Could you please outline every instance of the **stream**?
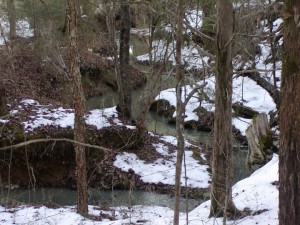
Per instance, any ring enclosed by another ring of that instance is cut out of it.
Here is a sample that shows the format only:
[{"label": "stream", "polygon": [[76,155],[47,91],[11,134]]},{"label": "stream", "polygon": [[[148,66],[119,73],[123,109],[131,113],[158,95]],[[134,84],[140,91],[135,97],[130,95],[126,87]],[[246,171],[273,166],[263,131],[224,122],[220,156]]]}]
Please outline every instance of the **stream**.
[{"label": "stream", "polygon": [[[152,192],[141,191],[135,190],[130,191],[124,190],[116,190],[112,191],[108,190],[102,190],[90,189],[88,193],[88,198],[89,204],[106,208],[114,206],[123,206],[144,205],[146,206],[155,205],[172,208],[174,206],[175,198],[168,195],[163,194],[159,194]],[[11,190],[9,194],[9,203],[15,205],[27,203],[34,204],[38,204],[49,205],[53,204],[69,206],[67,205],[76,205],[76,190],[72,190],[65,188],[38,188],[40,189],[28,190],[20,190],[22,189]],[[197,206],[204,201],[200,199],[188,199],[188,207],[189,211],[197,207]],[[181,202],[180,209],[183,213],[186,211],[186,199],[181,198]],[[5,205],[7,198],[1,199],[1,203]],[[7,197],[8,193],[5,193]]]},{"label": "stream", "polygon": [[[143,205],[153,205],[166,206],[172,208],[175,201],[174,197],[170,197],[169,195],[159,194],[151,192],[141,191],[113,190],[115,191],[93,190],[89,190],[89,204],[101,206],[120,206]],[[7,191],[2,189],[0,193],[0,203],[4,204],[7,203],[7,198],[11,204],[25,203],[33,203],[38,204],[53,203],[61,205],[76,205],[76,191],[63,188],[40,188],[42,189],[28,190],[21,190],[19,189]],[[146,123],[148,130],[153,131],[159,134],[176,136],[176,132],[175,125],[171,125],[167,123],[166,119],[156,115],[155,113],[149,112]],[[246,163],[247,151],[240,150],[239,143],[234,142],[233,160],[234,172],[234,183],[250,175],[246,168]],[[99,96],[92,98],[87,101],[87,106],[89,109],[114,107],[118,102],[118,97],[117,93],[110,91],[104,96]],[[191,140],[194,143],[199,143],[212,144],[212,134],[210,133],[193,130],[185,130],[185,136],[187,140]],[[144,88],[134,91],[132,96],[133,102],[133,117],[137,116],[137,110],[140,109],[140,103],[136,100],[141,98],[145,93]],[[146,48],[137,37],[134,39],[134,45],[132,46],[134,55],[144,54]],[[175,80],[173,76],[164,75],[162,79],[165,81],[164,89],[174,87],[175,84]],[[199,205],[204,200],[200,199],[188,199],[188,210],[190,211]],[[186,211],[186,201],[183,197],[181,200],[181,211]],[[147,71],[147,67],[143,66],[142,69]]]}]

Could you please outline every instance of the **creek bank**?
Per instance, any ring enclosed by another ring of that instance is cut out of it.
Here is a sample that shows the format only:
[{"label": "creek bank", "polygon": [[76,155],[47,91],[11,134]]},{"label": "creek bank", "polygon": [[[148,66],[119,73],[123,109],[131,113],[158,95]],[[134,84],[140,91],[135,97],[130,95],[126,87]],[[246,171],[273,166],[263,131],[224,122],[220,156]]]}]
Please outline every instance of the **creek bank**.
[{"label": "creek bank", "polygon": [[[60,47],[55,49],[57,56],[43,56],[47,58],[37,57],[36,49],[34,49],[34,39],[18,38],[10,45],[11,53],[14,57],[14,72],[12,77],[12,72],[10,57],[11,57],[6,48],[0,48],[0,65],[2,73],[2,81],[6,92],[7,102],[11,105],[17,105],[20,100],[25,99],[35,99],[42,103],[48,104],[51,103],[59,105],[69,106],[73,104],[72,99],[72,82],[68,74],[69,58],[69,54],[64,45],[66,43],[62,43]],[[114,63],[112,59],[108,57],[104,57],[99,54],[91,52],[85,47],[80,50],[80,64],[82,76],[82,81],[84,92],[87,98],[94,96],[102,95],[111,90],[117,91],[117,85],[114,67]],[[147,80],[145,74],[131,66],[129,75],[133,91],[145,85]],[[106,43],[97,43],[100,47]]]},{"label": "creek bank", "polygon": [[[213,132],[214,120],[214,113],[208,110],[203,107],[199,106],[194,111],[198,117],[198,120],[190,120],[184,121],[184,127],[187,129],[209,132]],[[153,101],[151,105],[150,110],[158,115],[163,117],[167,119],[167,122],[171,124],[175,124],[176,122],[174,115],[176,110],[175,106],[171,104],[168,100],[164,99],[158,99]],[[244,107],[239,105],[239,107],[234,107],[235,111],[235,116],[240,116],[245,114],[254,116],[259,113],[244,106]],[[243,145],[247,145],[247,140],[245,136],[233,125],[233,134],[236,139]]]},{"label": "creek bank", "polygon": [[[91,188],[112,189],[110,188],[128,190],[133,188],[146,191],[151,190],[160,193],[172,195],[175,186],[161,183],[147,183],[142,181],[141,177],[132,170],[124,171],[114,165],[117,154],[121,152],[127,152],[136,154],[138,158],[148,163],[152,162],[158,159],[167,159],[167,156],[159,154],[153,145],[163,143],[168,146],[170,152],[176,152],[176,146],[161,140],[158,135],[148,135],[145,139],[141,140],[137,131],[130,126],[115,123],[113,116],[110,120],[112,125],[99,129],[95,126],[91,125],[87,125],[86,132],[86,143],[104,147],[110,149],[109,151],[88,147],[86,152],[88,171],[88,186]],[[75,171],[75,157],[73,143],[66,141],[56,141],[42,142],[36,143],[14,149],[5,150],[0,152],[1,181],[4,187],[8,185],[26,188],[41,187],[59,187],[76,188]],[[0,123],[2,132],[1,141],[1,147],[15,144],[25,141],[56,138],[57,139],[68,139],[73,140],[73,129],[70,127],[63,127],[52,125],[43,125],[36,128],[27,125],[24,131],[24,120],[40,118],[34,112],[35,107],[41,107],[38,105],[31,105],[21,111],[9,121]],[[190,197],[194,198],[205,197],[208,192],[208,188],[183,188],[183,195],[186,191]],[[191,146],[186,150],[191,150],[201,165],[210,163],[204,160],[199,156],[203,153],[201,149],[195,146]],[[45,106],[42,106],[45,113]],[[54,117],[48,120],[55,119]]]}]

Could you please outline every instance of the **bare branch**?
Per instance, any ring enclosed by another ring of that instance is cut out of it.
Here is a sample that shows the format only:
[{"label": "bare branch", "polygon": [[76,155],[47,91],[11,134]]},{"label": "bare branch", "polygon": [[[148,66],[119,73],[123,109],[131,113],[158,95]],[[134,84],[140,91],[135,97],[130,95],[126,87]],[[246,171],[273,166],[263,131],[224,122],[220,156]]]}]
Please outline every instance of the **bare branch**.
[{"label": "bare branch", "polygon": [[17,145],[13,145],[2,147],[1,146],[0,151],[2,151],[14,148],[18,148],[32,144],[44,142],[55,141],[65,141],[69,142],[83,146],[91,148],[93,148],[101,150],[108,152],[110,152],[113,150],[104,147],[100,147],[100,146],[83,143],[71,139],[63,138],[52,138],[46,139],[48,138],[41,138],[43,139],[39,139],[31,140],[16,144]]},{"label": "bare branch", "polygon": [[260,10],[255,11],[240,18],[239,19],[239,20],[243,20],[248,19],[250,18],[259,16],[260,14],[266,12],[264,11],[268,10],[276,4],[277,4],[277,1],[274,2],[264,7]]},{"label": "bare branch", "polygon": [[199,85],[192,90],[188,95],[185,100],[183,104],[185,106],[183,107],[184,109],[191,98],[195,93],[201,89],[202,91],[203,89],[208,83],[206,82],[201,85]]}]

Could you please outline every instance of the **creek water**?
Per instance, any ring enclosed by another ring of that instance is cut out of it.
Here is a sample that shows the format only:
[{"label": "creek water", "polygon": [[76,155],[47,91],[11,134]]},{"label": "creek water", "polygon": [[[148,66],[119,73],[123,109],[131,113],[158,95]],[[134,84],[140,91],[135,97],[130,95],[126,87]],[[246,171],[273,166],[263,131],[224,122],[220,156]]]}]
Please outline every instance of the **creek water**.
[{"label": "creek water", "polygon": [[[103,190],[89,189],[88,196],[89,204],[106,208],[116,206],[122,206],[145,205],[145,206],[154,205],[162,206],[171,208],[174,206],[175,198],[168,195],[151,192],[132,190],[134,191],[118,190],[111,191],[109,190]],[[22,190],[18,189],[10,191],[9,196],[8,193],[2,193],[0,196],[2,195],[1,203],[5,205],[7,197],[10,197],[8,203],[14,205],[27,203],[34,204],[40,204],[47,205],[56,204],[64,206],[71,205],[76,205],[76,190],[72,190],[64,188],[38,188],[40,189],[28,190]],[[198,199],[188,199],[188,207],[189,211],[193,209],[199,205],[204,200]],[[181,198],[181,204],[180,209],[182,212],[186,211],[186,199]]]},{"label": "creek water", "polygon": [[[175,200],[172,196],[143,191],[135,191],[117,190],[113,191],[95,190],[89,190],[89,204],[98,205],[119,206],[142,205],[153,205],[166,206],[172,208],[174,204]],[[10,190],[9,197],[7,191],[8,190],[0,192],[0,199],[3,205],[8,197],[10,202],[19,203],[53,203],[61,205],[76,205],[76,191],[63,188],[41,188],[43,189],[27,190]],[[150,112],[147,117],[146,125],[149,131],[153,131],[159,134],[176,136],[175,126],[167,123],[165,119]],[[235,147],[233,153],[234,179],[233,184],[249,175],[249,173],[246,168],[246,163],[247,151],[241,151],[238,147],[240,143],[234,143]],[[88,100],[87,105],[89,109],[113,107],[118,103],[118,95],[114,92],[109,92],[102,96],[97,96]],[[199,143],[212,144],[212,134],[206,132],[202,132],[194,130],[185,130],[185,137],[195,143]],[[146,93],[145,87],[133,92],[133,117],[136,117],[141,104],[138,100]],[[134,55],[144,54],[146,49],[145,44],[141,42],[138,38],[135,38],[132,46]],[[173,76],[167,75],[163,75],[162,79],[164,84],[162,89],[170,88],[175,86],[175,80]],[[188,199],[188,209],[191,210],[200,204],[204,200],[200,199]],[[181,211],[186,211],[186,200],[182,198],[181,201]],[[147,72],[148,68],[144,66],[141,69]]]}]

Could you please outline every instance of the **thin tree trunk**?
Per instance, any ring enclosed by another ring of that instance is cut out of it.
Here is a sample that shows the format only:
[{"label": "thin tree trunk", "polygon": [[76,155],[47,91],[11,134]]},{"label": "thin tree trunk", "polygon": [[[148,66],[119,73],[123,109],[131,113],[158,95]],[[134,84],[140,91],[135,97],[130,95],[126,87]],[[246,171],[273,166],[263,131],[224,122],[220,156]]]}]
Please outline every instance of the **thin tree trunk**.
[{"label": "thin tree trunk", "polygon": [[[77,14],[75,2],[74,0],[67,0],[68,9],[68,19],[70,54],[70,74],[73,80],[73,88],[74,104],[75,114],[74,137],[75,141],[83,143],[85,142],[85,123],[84,119],[85,107],[85,102],[82,87],[80,70],[79,61],[78,44],[77,23]],[[87,215],[88,213],[87,184],[87,176],[86,167],[85,150],[84,146],[76,144],[75,143],[76,165],[77,193],[77,212],[83,215]]]},{"label": "thin tree trunk", "polygon": [[300,220],[300,138],[300,118],[299,114],[300,110],[300,2],[297,0],[287,0],[285,3],[285,10],[284,14],[293,16],[284,20],[283,51],[283,66],[281,92],[280,119],[280,140],[279,163],[279,225],[294,225],[299,224]]},{"label": "thin tree trunk", "polygon": [[176,58],[176,78],[177,82],[176,87],[176,124],[177,146],[177,159],[176,163],[175,182],[175,196],[174,219],[174,225],[179,225],[179,209],[180,205],[181,185],[181,181],[182,165],[184,150],[184,142],[183,129],[184,123],[183,119],[184,109],[184,105],[181,98],[182,91],[181,88],[184,82],[184,78],[182,72],[181,58],[182,36],[183,29],[184,7],[184,0],[178,0],[177,18],[176,41],[175,60]]},{"label": "thin tree trunk", "polygon": [[218,217],[223,216],[226,218],[227,213],[234,213],[235,209],[232,199],[232,123],[231,125],[232,117],[232,44],[234,21],[232,2],[228,0],[219,0],[217,6],[218,15],[217,26],[216,49],[216,58],[217,62],[216,81],[215,88],[216,92],[215,97],[215,108],[214,131],[213,156],[212,163],[212,174],[211,197],[211,201],[210,216]]},{"label": "thin tree trunk", "polygon": [[6,100],[5,87],[2,82],[1,80],[0,82],[0,116],[3,116],[8,114],[8,108],[7,110]]},{"label": "thin tree trunk", "polygon": [[10,32],[9,39],[12,40],[16,38],[17,38],[16,27],[16,11],[15,4],[14,0],[7,0],[8,17],[10,29]]},{"label": "thin tree trunk", "polygon": [[131,120],[131,111],[132,97],[131,82],[129,76],[130,71],[129,70],[129,66],[130,60],[129,56],[130,42],[130,28],[131,24],[130,17],[130,10],[128,0],[122,0],[121,5],[121,19],[120,42],[120,75],[119,73],[120,78],[118,83],[119,97],[119,105],[121,113],[124,119]]}]

